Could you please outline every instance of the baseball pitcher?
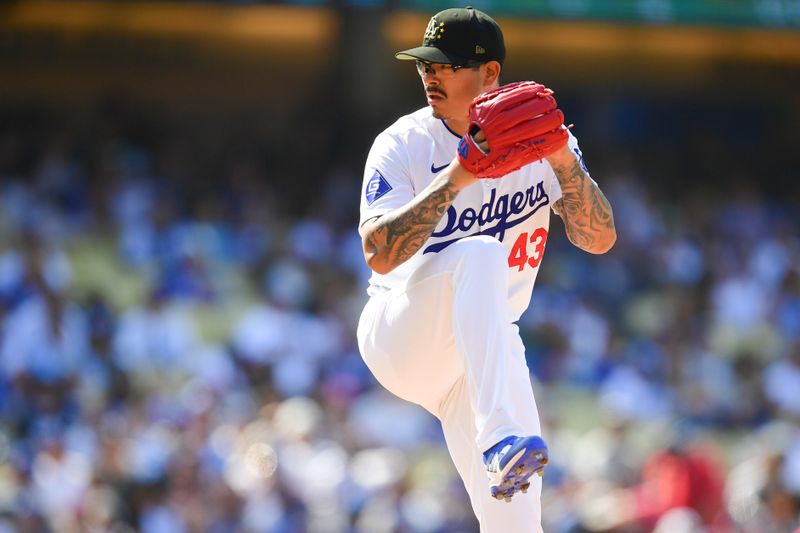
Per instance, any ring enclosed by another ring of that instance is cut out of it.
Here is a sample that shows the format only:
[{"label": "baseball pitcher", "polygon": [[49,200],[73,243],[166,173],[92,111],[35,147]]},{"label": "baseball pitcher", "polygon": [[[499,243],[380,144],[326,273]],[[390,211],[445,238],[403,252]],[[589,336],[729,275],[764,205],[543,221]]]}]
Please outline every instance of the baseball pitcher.
[{"label": "baseball pitcher", "polygon": [[373,271],[368,290],[370,297],[358,324],[358,343],[364,360],[379,382],[398,397],[421,405],[440,420],[449,451],[468,492],[483,533],[541,532],[541,475],[548,459],[517,322],[528,305],[549,234],[550,209],[563,219],[569,240],[581,249],[598,254],[610,250],[616,238],[611,206],[587,171],[576,139],[568,130],[551,90],[536,82],[498,84],[506,50],[500,26],[487,14],[469,7],[443,10],[429,21],[421,46],[395,54],[398,59],[414,60],[429,105],[396,121],[376,138],[366,161],[361,201],[360,231],[365,259]]}]

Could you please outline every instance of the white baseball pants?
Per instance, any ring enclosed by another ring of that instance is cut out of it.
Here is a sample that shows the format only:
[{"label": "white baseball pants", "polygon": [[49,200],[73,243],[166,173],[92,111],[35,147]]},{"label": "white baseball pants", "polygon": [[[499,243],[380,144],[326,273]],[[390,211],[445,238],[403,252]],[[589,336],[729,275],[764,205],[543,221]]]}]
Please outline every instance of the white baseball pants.
[{"label": "white baseball pants", "polygon": [[528,494],[517,493],[509,503],[492,499],[482,453],[507,436],[541,435],[540,423],[517,326],[512,323],[507,306],[508,278],[507,251],[495,238],[480,236],[462,239],[432,257],[411,275],[404,286],[370,298],[361,316],[358,328],[358,343],[365,362],[380,383],[398,397],[419,404],[440,419],[449,452],[465,485],[483,533],[541,533],[541,479],[534,474]]}]

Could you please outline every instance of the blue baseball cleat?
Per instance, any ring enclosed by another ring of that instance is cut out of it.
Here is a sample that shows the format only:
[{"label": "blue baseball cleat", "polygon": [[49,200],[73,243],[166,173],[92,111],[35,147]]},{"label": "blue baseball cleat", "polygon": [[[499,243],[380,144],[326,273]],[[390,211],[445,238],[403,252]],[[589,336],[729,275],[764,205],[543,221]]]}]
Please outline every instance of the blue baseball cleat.
[{"label": "blue baseball cleat", "polygon": [[543,476],[545,466],[548,462],[548,449],[542,438],[537,436],[523,437],[510,436],[500,441],[483,454],[484,461],[490,481],[490,488],[492,497],[510,502],[514,494],[518,491],[526,492],[530,486],[529,478],[535,473]]}]

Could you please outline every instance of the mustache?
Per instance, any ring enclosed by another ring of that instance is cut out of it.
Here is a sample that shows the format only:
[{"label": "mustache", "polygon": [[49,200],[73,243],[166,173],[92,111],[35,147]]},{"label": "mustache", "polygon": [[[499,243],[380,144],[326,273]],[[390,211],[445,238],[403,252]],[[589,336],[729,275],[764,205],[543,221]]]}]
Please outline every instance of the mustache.
[{"label": "mustache", "polygon": [[445,92],[438,88],[432,87],[426,87],[425,91],[427,95],[428,94],[437,94],[442,96],[446,96]]}]

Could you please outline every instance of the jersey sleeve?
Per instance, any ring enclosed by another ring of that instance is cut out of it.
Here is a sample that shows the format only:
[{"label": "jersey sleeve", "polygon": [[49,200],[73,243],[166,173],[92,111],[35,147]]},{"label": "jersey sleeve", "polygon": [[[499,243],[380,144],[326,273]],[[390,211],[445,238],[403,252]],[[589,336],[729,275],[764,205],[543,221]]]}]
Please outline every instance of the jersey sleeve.
[{"label": "jersey sleeve", "polygon": [[[556,201],[562,197],[562,193],[560,185],[556,176],[552,168],[548,166],[548,179],[550,203],[551,207]],[[571,151],[575,153],[581,166],[589,177],[594,182],[586,164],[582,153],[579,147],[577,138],[568,130],[568,145]]]},{"label": "jersey sleeve", "polygon": [[383,132],[376,139],[372,146],[366,161],[361,190],[359,227],[367,220],[373,217],[378,216],[404,205],[414,198],[414,190],[409,168],[409,158],[407,146],[397,135]]}]

